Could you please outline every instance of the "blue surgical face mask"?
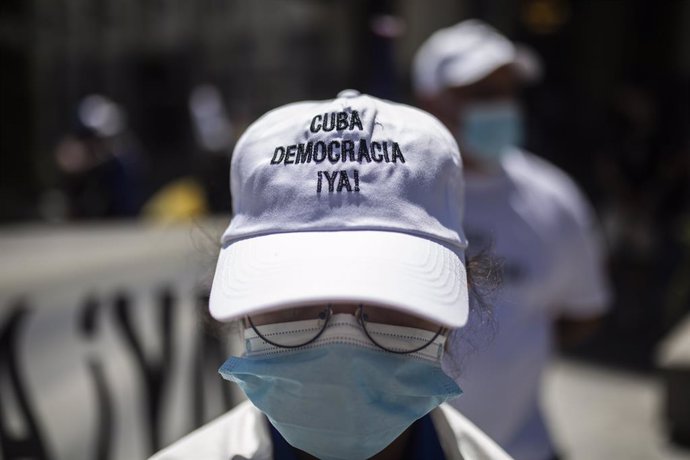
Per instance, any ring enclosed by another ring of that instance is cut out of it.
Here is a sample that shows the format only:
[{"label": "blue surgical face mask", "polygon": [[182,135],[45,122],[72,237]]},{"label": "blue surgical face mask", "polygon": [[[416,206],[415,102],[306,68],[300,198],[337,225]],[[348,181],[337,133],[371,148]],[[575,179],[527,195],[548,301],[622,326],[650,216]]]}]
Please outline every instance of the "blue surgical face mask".
[{"label": "blue surgical face mask", "polygon": [[[322,336],[310,345],[294,350],[273,347],[253,336],[251,330],[245,331],[247,351],[243,357],[231,357],[218,370],[225,379],[238,383],[252,403],[264,413],[272,424],[291,445],[324,460],[361,460],[369,458],[384,449],[414,422],[448,399],[458,396],[461,392],[456,383],[440,369],[444,338],[438,338],[422,351],[409,355],[400,355],[380,350],[367,339],[353,315],[339,314],[334,316]],[[374,334],[388,346],[395,347],[395,340],[408,340],[415,335],[417,340],[429,340],[435,333],[404,327],[375,325]],[[307,321],[285,323],[282,333],[299,335],[310,326]]]},{"label": "blue surgical face mask", "polygon": [[461,112],[459,125],[456,134],[459,145],[467,150],[467,154],[489,163],[498,162],[511,146],[519,145],[523,140],[523,118],[519,106],[512,100],[492,103],[476,103],[466,106]]}]

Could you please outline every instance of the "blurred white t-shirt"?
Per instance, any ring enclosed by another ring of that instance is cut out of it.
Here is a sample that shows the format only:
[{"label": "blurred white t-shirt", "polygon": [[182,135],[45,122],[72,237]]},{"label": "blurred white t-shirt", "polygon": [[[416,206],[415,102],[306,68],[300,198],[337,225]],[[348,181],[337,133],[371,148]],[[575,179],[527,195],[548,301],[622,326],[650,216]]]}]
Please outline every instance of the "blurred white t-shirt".
[{"label": "blurred white t-shirt", "polygon": [[[544,160],[525,152],[514,150],[503,158],[501,171],[491,176],[466,175],[466,210],[464,227],[470,243],[469,255],[490,246],[503,265],[503,285],[490,299],[496,327],[494,340],[486,340],[487,330],[473,324],[472,312],[468,329],[469,340],[478,347],[478,351],[454,350],[453,354],[463,358],[458,382],[465,394],[451,403],[518,460],[541,460],[550,458],[554,452],[539,406],[542,373],[548,363],[553,346],[552,325],[557,317],[586,318],[600,315],[608,304],[609,294],[593,212],[574,182],[563,172]],[[464,341],[450,341],[457,346],[466,346]]]}]

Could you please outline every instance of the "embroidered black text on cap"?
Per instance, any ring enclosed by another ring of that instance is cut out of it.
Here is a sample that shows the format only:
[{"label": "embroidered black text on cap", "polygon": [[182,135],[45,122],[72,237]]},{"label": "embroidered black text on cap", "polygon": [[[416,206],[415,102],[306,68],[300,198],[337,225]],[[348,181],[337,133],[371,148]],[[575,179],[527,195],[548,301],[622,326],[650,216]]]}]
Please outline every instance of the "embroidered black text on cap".
[{"label": "embroidered black text on cap", "polygon": [[[296,165],[313,163],[317,164],[326,162],[332,165],[344,163],[381,163],[404,164],[405,158],[398,142],[390,140],[370,141],[363,139],[343,139],[326,141],[319,140],[275,147],[270,163],[272,165]],[[363,126],[357,110],[317,114],[309,122],[309,132],[314,133],[336,131],[363,131]],[[317,171],[316,184],[316,193],[322,193],[325,189],[328,193],[339,192],[359,192],[359,171],[355,169],[348,171],[339,169]]]}]

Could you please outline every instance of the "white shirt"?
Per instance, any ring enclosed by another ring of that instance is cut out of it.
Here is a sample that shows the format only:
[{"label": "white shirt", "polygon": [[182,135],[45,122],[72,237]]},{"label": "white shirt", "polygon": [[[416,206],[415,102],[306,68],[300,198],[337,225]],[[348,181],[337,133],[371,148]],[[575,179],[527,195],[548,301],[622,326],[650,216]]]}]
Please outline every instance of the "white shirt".
[{"label": "white shirt", "polygon": [[[552,351],[552,323],[557,317],[586,318],[599,315],[606,307],[609,297],[592,210],[572,180],[564,173],[546,161],[524,152],[514,150],[503,158],[500,172],[490,176],[466,175],[465,227],[471,254],[488,247],[503,262],[503,286],[488,300],[494,309],[495,333],[493,340],[484,338],[488,330],[476,326],[477,318],[472,319],[465,332],[478,351],[453,350],[454,354],[462,358],[459,384],[465,393],[452,404],[518,460],[544,460],[554,454],[539,406],[541,376]],[[468,345],[464,340],[455,343],[458,348]]]},{"label": "white shirt", "polygon": [[[248,401],[245,401],[229,412],[195,431],[153,456],[151,460],[272,460],[272,445],[270,431],[266,417]],[[497,445],[463,416],[445,404],[431,412],[431,416],[441,445],[448,460],[510,460],[509,456]]]}]

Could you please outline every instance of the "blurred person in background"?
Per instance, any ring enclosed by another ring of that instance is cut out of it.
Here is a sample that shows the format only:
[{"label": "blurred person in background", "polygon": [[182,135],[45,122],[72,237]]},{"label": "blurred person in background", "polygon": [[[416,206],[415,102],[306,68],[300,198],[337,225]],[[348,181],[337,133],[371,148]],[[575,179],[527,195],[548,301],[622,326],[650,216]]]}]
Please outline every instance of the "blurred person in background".
[{"label": "blurred person in background", "polygon": [[222,377],[239,385],[249,400],[157,454],[155,460],[190,459],[340,459],[345,460],[508,459],[507,454],[465,418],[443,402],[462,393],[444,367],[446,338],[466,323],[469,311],[468,282],[472,275],[465,262],[466,241],[462,229],[463,182],[461,160],[455,140],[439,121],[418,109],[377,99],[348,89],[333,100],[295,103],[270,111],[248,128],[236,145],[232,158],[231,183],[234,215],[224,235],[209,302],[210,315],[222,322],[240,321],[243,349],[220,367]]},{"label": "blurred person in background", "polygon": [[156,191],[144,205],[142,213],[146,219],[161,223],[172,223],[194,220],[208,214],[231,211],[228,200],[224,198],[224,193],[228,188],[227,172],[229,165],[230,150],[235,138],[235,131],[226,109],[221,92],[216,86],[209,84],[202,84],[194,87],[189,96],[188,105],[196,146],[195,155],[188,174],[170,181]]},{"label": "blurred person in background", "polygon": [[49,220],[136,217],[142,205],[142,194],[141,185],[143,162],[139,145],[127,126],[127,118],[123,108],[107,97],[99,94],[93,94],[84,98],[78,106],[76,129],[59,142],[54,154],[61,177],[60,192],[51,191],[44,201],[44,213]]},{"label": "blurred person in background", "polygon": [[467,343],[478,344],[478,352],[456,364],[464,370],[458,381],[467,396],[452,403],[518,460],[545,460],[557,457],[540,408],[541,380],[555,343],[576,343],[592,332],[607,308],[609,294],[593,211],[576,185],[565,173],[543,159],[521,149],[523,122],[518,96],[521,86],[538,75],[539,68],[535,56],[516,46],[490,26],[477,20],[467,20],[449,28],[437,31],[419,49],[414,59],[413,84],[419,106],[435,115],[455,134],[465,161],[466,198],[465,223],[471,254],[490,249],[502,260],[503,285],[492,300],[497,329],[493,338],[467,336]]},{"label": "blurred person in background", "polygon": [[[688,280],[690,257],[690,131],[688,110],[690,101],[682,89],[689,87],[673,80],[663,82],[663,90],[634,79],[624,83],[613,93],[607,119],[607,130],[597,158],[596,176],[605,196],[601,208],[603,227],[610,245],[611,270],[615,285],[623,286],[616,300],[621,307],[612,312],[612,323],[633,337],[639,349],[653,350],[658,340],[690,310],[690,287]],[[633,358],[641,356],[638,352],[625,354]],[[642,355],[651,360],[652,352]]]},{"label": "blurred person in background", "polygon": [[[207,83],[195,86],[190,93],[189,106],[197,148],[195,162],[199,179],[205,189],[209,210],[214,213],[228,213],[230,209],[230,202],[224,196],[229,187],[228,174],[229,160],[232,147],[236,141],[239,129],[231,119],[229,113],[230,108],[226,104],[222,93],[217,86]],[[247,128],[245,123],[241,128]]]}]

